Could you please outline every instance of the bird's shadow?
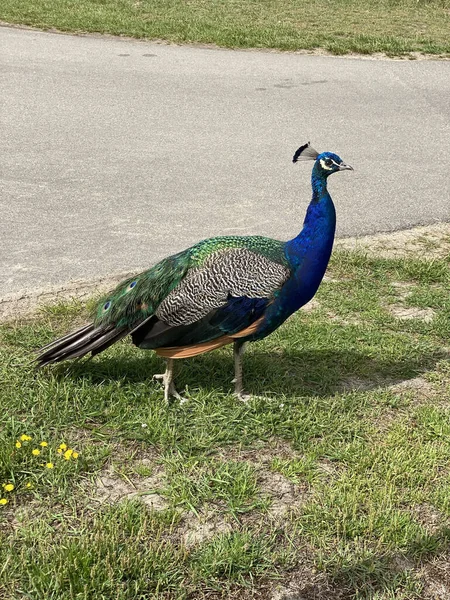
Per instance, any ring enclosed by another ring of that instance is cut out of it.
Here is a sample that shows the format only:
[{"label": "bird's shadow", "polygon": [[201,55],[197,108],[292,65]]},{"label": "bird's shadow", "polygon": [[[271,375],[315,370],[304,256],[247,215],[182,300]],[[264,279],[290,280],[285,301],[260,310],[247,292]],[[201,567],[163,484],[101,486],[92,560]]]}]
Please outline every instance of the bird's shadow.
[{"label": "bird's shadow", "polygon": [[[442,357],[441,353],[436,352],[422,355],[416,358],[404,358],[397,360],[372,357],[355,350],[330,349],[326,350],[291,350],[274,353],[256,350],[244,356],[244,386],[248,392],[259,395],[316,396],[328,396],[337,392],[357,390],[368,390],[411,379],[433,368]],[[88,378],[94,383],[126,382],[131,384],[151,381],[152,374],[164,372],[165,362],[153,353],[137,354],[126,353],[122,356],[98,358],[94,360],[76,363],[65,375],[69,374],[74,380]],[[227,394],[233,391],[232,380],[234,373],[232,353],[223,350],[186,360],[176,361],[175,382],[179,390],[187,388],[194,393],[199,389],[209,393]]]}]

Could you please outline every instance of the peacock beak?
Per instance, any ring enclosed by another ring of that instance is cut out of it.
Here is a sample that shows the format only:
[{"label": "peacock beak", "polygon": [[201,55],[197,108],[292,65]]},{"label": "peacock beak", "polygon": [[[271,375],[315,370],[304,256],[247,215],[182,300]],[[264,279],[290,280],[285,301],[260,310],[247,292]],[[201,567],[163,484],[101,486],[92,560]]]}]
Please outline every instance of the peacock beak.
[{"label": "peacock beak", "polygon": [[339,168],[340,172],[342,170],[354,170],[353,167],[342,162],[343,163],[340,163]]}]

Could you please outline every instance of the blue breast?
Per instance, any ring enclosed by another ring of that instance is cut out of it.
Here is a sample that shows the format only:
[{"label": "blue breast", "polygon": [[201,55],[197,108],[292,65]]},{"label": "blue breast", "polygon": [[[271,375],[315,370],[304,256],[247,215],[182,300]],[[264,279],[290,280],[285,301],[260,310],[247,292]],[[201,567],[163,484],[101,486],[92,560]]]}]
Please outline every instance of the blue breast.
[{"label": "blue breast", "polygon": [[326,182],[317,182],[313,180],[313,198],[308,209],[302,230],[297,237],[286,243],[285,250],[286,257],[292,269],[292,275],[284,285],[275,299],[267,308],[264,319],[256,332],[246,340],[255,341],[265,337],[275,330],[292,314],[312,299],[321,283],[327,267],[333,246],[336,222],[336,215],[334,205],[330,196],[326,190]]}]

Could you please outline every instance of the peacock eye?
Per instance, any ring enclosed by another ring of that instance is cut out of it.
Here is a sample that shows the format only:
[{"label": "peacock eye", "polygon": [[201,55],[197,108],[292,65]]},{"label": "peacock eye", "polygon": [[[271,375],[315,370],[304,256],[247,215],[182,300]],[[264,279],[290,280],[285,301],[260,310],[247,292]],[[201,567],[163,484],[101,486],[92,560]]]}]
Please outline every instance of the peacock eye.
[{"label": "peacock eye", "polygon": [[328,166],[332,166],[333,162],[332,160],[328,158],[328,159],[325,160],[325,165]]},{"label": "peacock eye", "polygon": [[133,280],[135,281],[130,282],[123,291],[124,294],[126,294],[134,289],[137,284],[137,280]]},{"label": "peacock eye", "polygon": [[108,300],[103,306],[103,311],[105,312],[110,308],[111,304],[110,300],[109,302]]}]

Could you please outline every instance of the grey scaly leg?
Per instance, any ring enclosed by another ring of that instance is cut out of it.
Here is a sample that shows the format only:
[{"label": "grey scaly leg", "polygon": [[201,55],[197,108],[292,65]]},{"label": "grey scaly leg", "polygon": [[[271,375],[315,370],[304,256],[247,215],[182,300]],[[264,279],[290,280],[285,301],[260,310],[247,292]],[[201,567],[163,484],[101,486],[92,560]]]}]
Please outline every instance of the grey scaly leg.
[{"label": "grey scaly leg", "polygon": [[244,393],[243,388],[243,378],[242,357],[244,350],[245,344],[239,341],[235,341],[233,349],[234,349],[234,355],[235,377],[233,380],[235,384],[235,396],[243,402],[247,402],[251,397],[250,395]]},{"label": "grey scaly leg", "polygon": [[173,379],[174,363],[174,359],[168,358],[166,365],[166,370],[164,374],[157,374],[153,375],[153,379],[160,380],[162,381],[164,388],[164,398],[167,404],[169,403],[169,398],[172,396],[180,401],[181,404],[187,401],[187,399],[181,396],[177,391],[174,384]]}]

